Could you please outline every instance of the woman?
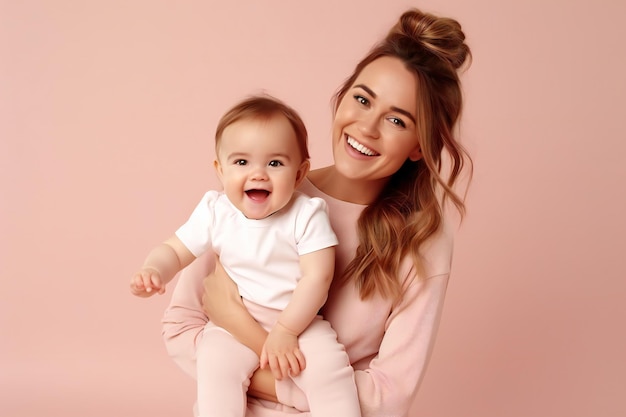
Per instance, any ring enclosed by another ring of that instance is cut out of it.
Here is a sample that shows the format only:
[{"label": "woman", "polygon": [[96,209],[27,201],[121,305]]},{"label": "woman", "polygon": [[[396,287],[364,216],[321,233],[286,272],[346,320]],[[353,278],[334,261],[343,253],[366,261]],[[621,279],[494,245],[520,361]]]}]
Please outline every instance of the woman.
[{"label": "woman", "polygon": [[[453,190],[460,173],[469,158],[452,134],[463,106],[458,71],[471,56],[459,23],[413,9],[404,13],[386,36],[360,63],[336,94],[332,134],[334,165],[311,172],[299,189],[312,196],[324,198],[329,206],[331,221],[339,240],[334,282],[322,314],[331,324],[348,353],[353,366],[363,417],[406,416],[424,373],[436,335],[450,270],[452,251],[452,237],[444,222],[444,204],[449,200],[463,214],[463,201]],[[195,347],[209,315],[215,323],[231,332],[238,340],[258,353],[267,334],[249,315],[240,303],[236,288],[218,266],[216,274],[203,282],[203,278],[214,270],[214,259],[208,258],[203,262],[195,262],[180,278],[165,316],[163,332],[168,352],[186,372],[194,375]],[[290,380],[275,381],[270,373],[260,369],[252,378],[247,416],[308,416],[306,399]],[[444,176],[442,158],[444,151],[448,161]],[[201,302],[206,285],[205,313]]]}]

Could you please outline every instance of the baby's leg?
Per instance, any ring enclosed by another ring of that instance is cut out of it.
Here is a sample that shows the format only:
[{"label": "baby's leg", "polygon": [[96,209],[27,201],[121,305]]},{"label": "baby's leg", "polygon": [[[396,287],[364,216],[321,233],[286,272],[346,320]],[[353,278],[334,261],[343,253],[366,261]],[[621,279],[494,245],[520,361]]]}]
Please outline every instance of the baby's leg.
[{"label": "baby's leg", "polygon": [[343,346],[337,341],[336,334],[327,321],[316,318],[311,324],[299,337],[299,345],[306,361],[306,368],[298,377],[292,377],[297,386],[304,391],[307,397],[312,417],[340,416],[345,417],[361,417],[361,412],[354,377],[354,369],[350,366],[348,356]]},{"label": "baby's leg", "polygon": [[199,417],[244,417],[246,408],[246,395],[252,373],[258,366],[259,360],[257,355],[251,350],[237,341],[232,335],[225,330],[208,322],[204,330],[204,334],[197,348],[197,381],[198,395],[197,404]]}]

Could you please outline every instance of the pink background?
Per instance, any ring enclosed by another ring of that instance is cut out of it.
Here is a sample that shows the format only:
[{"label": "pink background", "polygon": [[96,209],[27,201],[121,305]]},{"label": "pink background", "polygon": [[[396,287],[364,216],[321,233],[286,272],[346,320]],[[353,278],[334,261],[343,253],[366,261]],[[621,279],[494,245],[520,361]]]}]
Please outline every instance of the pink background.
[{"label": "pink background", "polygon": [[141,301],[128,294],[128,279],[152,245],[172,233],[207,187],[214,186],[212,136],[216,121],[226,107],[249,92],[264,90],[288,101],[301,112],[310,130],[313,166],[329,164],[330,96],[364,53],[409,5],[456,17],[462,23],[474,53],[474,64],[464,78],[467,103],[461,133],[476,162],[475,176],[468,202],[469,214],[458,233],[452,278],[436,349],[411,416],[451,416],[625,416],[626,359],[624,250],[626,246],[625,81],[626,2],[611,0],[591,2],[559,0],[502,1],[492,0],[367,1],[359,0],[295,2],[277,0],[216,2],[186,1],[21,1],[1,0],[0,5],[0,338],[0,415],[4,417],[59,416],[190,416],[195,386],[167,356],[160,337],[160,318],[170,295]]}]

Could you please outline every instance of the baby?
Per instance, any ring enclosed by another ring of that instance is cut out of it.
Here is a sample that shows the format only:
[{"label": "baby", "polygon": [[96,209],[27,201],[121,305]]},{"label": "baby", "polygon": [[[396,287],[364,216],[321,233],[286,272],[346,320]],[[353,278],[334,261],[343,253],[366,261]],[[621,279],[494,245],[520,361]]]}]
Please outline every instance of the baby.
[{"label": "baby", "polygon": [[246,409],[245,398],[250,376],[259,367],[269,366],[276,378],[290,377],[307,395],[312,416],[324,417],[334,415],[345,417],[360,417],[360,408],[351,367],[346,353],[329,324],[316,314],[325,302],[334,271],[334,249],[337,239],[330,225],[324,200],[306,196],[296,190],[310,169],[306,129],[300,117],[292,108],[269,96],[253,96],[234,106],[220,119],[215,136],[216,159],[214,165],[223,187],[223,192],[211,191],[206,193],[189,218],[169,239],[152,249],[140,270],[131,279],[130,287],[133,294],[142,297],[164,293],[166,284],[181,270],[207,250],[214,250],[225,270],[238,286],[243,302],[257,321],[269,332],[260,357],[223,329],[209,322],[197,347],[198,417],[243,417]]}]

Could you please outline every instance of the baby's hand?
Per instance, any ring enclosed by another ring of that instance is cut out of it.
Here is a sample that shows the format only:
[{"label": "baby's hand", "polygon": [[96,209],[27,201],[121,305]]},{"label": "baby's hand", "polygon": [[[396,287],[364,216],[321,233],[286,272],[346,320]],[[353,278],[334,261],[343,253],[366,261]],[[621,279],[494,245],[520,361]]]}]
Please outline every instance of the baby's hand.
[{"label": "baby's hand", "polygon": [[149,297],[155,294],[163,294],[165,291],[165,285],[163,285],[160,274],[157,270],[150,268],[142,268],[139,272],[135,273],[131,279],[130,284],[130,289],[132,294],[141,297]]},{"label": "baby's hand", "polygon": [[278,322],[270,332],[263,347],[260,362],[260,368],[265,369],[268,364],[276,380],[279,380],[290,375],[296,376],[305,368],[306,364],[305,359],[299,348],[297,336],[289,331],[281,325]]}]

